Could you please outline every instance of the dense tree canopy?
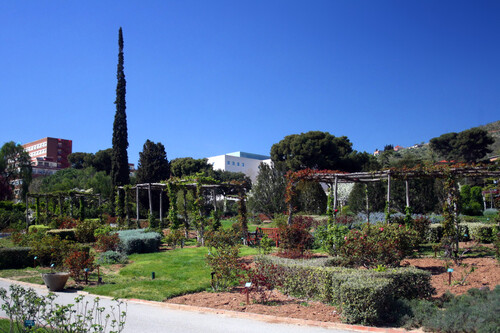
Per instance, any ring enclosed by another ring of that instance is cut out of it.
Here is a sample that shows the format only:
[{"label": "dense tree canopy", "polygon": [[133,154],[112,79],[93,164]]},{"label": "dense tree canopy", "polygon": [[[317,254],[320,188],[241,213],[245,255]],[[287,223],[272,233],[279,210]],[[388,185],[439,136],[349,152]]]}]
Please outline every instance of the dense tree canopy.
[{"label": "dense tree canopy", "polygon": [[491,150],[488,146],[494,142],[494,139],[489,135],[487,131],[479,128],[474,128],[457,133],[447,133],[430,140],[430,148],[443,159],[467,162],[477,162],[486,156]]},{"label": "dense tree canopy", "polygon": [[111,171],[111,164],[112,148],[104,150],[100,150],[95,154],[90,153],[76,152],[68,155],[68,160],[71,164],[73,168],[78,169],[82,169],[90,167],[94,167],[98,171],[105,171],[109,175]]},{"label": "dense tree canopy", "polygon": [[92,166],[84,169],[79,169],[69,168],[61,170],[51,175],[41,178],[36,178],[30,188],[30,192],[37,193],[43,193],[59,191],[80,190],[87,190],[92,189],[92,193],[97,194],[101,194],[107,199],[111,194],[111,178],[103,171],[97,171]]},{"label": "dense tree canopy", "polygon": [[271,149],[271,158],[275,166],[281,170],[290,170],[295,171],[308,168],[320,170],[324,169],[350,171],[359,171],[362,167],[354,158],[356,155],[352,148],[352,144],[346,136],[336,137],[327,132],[315,131],[305,133],[289,135],[279,142],[273,145]]},{"label": "dense tree canopy", "polygon": [[212,170],[212,166],[207,163],[207,159],[203,158],[204,159],[195,159],[191,157],[186,157],[182,158],[177,158],[171,161],[170,164],[171,173],[173,177],[181,178],[192,175],[202,172],[207,173]]},{"label": "dense tree canopy", "polygon": [[29,155],[22,146],[11,141],[3,145],[0,150],[0,200],[7,200],[12,198],[14,186],[12,183],[15,180],[22,180],[20,197],[24,199],[24,194],[27,193],[27,190],[32,178],[32,173],[31,160]]},{"label": "dense tree canopy", "polygon": [[143,147],[143,151],[139,153],[139,162],[137,172],[137,183],[150,183],[166,180],[170,177],[170,167],[165,149],[165,148],[161,142],[155,143],[147,139]]}]

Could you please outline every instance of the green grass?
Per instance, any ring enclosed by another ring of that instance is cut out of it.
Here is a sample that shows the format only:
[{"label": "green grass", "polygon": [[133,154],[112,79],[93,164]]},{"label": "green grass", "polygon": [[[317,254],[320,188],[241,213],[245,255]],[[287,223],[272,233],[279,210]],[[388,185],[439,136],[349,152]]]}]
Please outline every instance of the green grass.
[{"label": "green grass", "polygon": [[[164,252],[145,254],[136,254],[129,256],[130,263],[116,273],[108,274],[103,278],[104,285],[87,287],[84,289],[94,294],[123,298],[134,298],[157,301],[162,301],[169,298],[184,294],[206,290],[210,288],[211,271],[204,259],[209,250],[204,247],[188,248],[172,250]],[[241,256],[256,254],[258,250],[251,248],[243,247],[240,252]],[[155,272],[155,280],[152,279],[152,272]]]}]

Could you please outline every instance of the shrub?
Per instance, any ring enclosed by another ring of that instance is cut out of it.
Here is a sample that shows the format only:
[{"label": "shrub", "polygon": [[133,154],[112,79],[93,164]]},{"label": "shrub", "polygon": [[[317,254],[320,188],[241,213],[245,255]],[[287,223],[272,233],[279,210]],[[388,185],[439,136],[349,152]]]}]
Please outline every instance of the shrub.
[{"label": "shrub", "polygon": [[215,291],[224,290],[238,282],[238,279],[240,275],[241,267],[239,263],[239,246],[237,245],[231,246],[226,244],[218,247],[210,247],[206,259],[208,264],[212,270],[214,278],[212,281],[212,287]]},{"label": "shrub", "polygon": [[85,275],[85,268],[90,272],[94,271],[94,262],[95,258],[94,255],[89,253],[89,251],[72,251],[65,260],[65,264],[68,268],[71,276],[77,282],[82,280]]},{"label": "shrub", "polygon": [[426,331],[453,332],[497,332],[500,325],[500,318],[498,315],[498,311],[500,304],[500,286],[496,286],[493,291],[486,290],[470,289],[466,294],[455,297],[451,297],[442,304],[442,310],[432,303],[425,301],[416,301],[407,303],[410,309],[409,313],[403,318],[401,324],[408,328],[412,328],[423,327]]},{"label": "shrub", "polygon": [[223,230],[225,229],[221,229],[216,231],[208,231],[205,235],[205,245],[208,247],[220,248],[226,246],[234,246],[240,244],[240,239],[238,235],[238,231],[231,229]]},{"label": "shrub", "polygon": [[418,234],[418,242],[421,243],[425,241],[426,239],[426,235],[428,234],[431,223],[430,217],[429,219],[428,217],[421,215],[414,217],[413,220],[412,226]]},{"label": "shrub", "polygon": [[184,233],[179,229],[177,229],[173,230],[168,230],[163,240],[167,245],[172,247],[175,248],[179,245],[183,244],[183,243],[186,239]]},{"label": "shrub", "polygon": [[97,264],[101,265],[106,264],[123,264],[127,263],[128,259],[127,255],[123,253],[116,251],[107,251],[100,254],[98,259],[97,260]]},{"label": "shrub", "polygon": [[28,227],[28,232],[31,233],[41,232],[45,232],[51,229],[50,227],[43,225],[32,225]]},{"label": "shrub", "polygon": [[75,233],[76,234],[76,238],[79,242],[86,243],[94,242],[95,240],[94,232],[100,226],[99,221],[98,219],[86,219],[82,221],[78,221]]},{"label": "shrub", "polygon": [[251,269],[245,266],[246,274],[244,282],[251,282],[250,291],[255,292],[251,295],[253,296],[257,293],[258,297],[256,301],[263,304],[267,303],[271,294],[272,290],[281,286],[281,267],[278,266],[269,262],[260,262],[255,264],[255,268]]},{"label": "shrub", "polygon": [[15,210],[6,210],[0,208],[0,230],[8,229],[9,228],[18,230],[23,228],[26,224],[26,217],[23,211]]},{"label": "shrub", "polygon": [[341,255],[346,266],[354,266],[375,267],[378,265],[395,266],[399,266],[400,261],[413,253],[414,248],[418,243],[418,235],[415,230],[399,225],[383,224],[377,225],[365,224],[361,231],[355,230],[351,230],[345,237],[345,243],[341,249]]},{"label": "shrub", "polygon": [[62,266],[67,255],[74,247],[73,243],[66,240],[61,240],[59,237],[50,235],[45,235],[40,239],[36,239],[30,242],[31,250],[29,255],[37,256],[39,263],[43,266],[47,266],[53,264],[57,267]]},{"label": "shrub", "polygon": [[303,216],[294,216],[291,226],[283,225],[279,227],[280,247],[280,256],[291,258],[296,258],[304,256],[305,251],[311,248],[314,240],[309,231],[310,228],[313,223],[313,219],[311,217]]},{"label": "shrub", "polygon": [[49,230],[45,233],[47,234],[59,237],[59,238],[64,239],[71,241],[76,241],[76,229],[53,229]]},{"label": "shrub", "polygon": [[115,229],[109,226],[110,225],[107,225],[99,227],[94,231],[94,237],[97,239],[99,235],[101,235],[106,234],[106,235],[111,233],[111,232]]},{"label": "shrub", "polygon": [[469,233],[469,237],[481,243],[492,243],[494,240],[494,225],[490,224],[478,223],[463,223],[463,225],[467,227]]},{"label": "shrub", "polygon": [[271,253],[275,243],[272,239],[267,236],[267,234],[263,234],[258,244],[259,253],[266,254],[264,255]]},{"label": "shrub", "polygon": [[[378,272],[371,270],[364,270],[340,267],[320,267],[328,264],[328,260],[295,260],[279,258],[272,256],[259,256],[255,258],[256,264],[265,263],[273,264],[279,266],[279,282],[280,288],[284,293],[303,298],[312,299],[324,302],[337,304],[342,307],[344,321],[355,323],[375,323],[382,319],[389,319],[391,314],[397,312],[398,305],[392,301],[403,298],[429,297],[434,291],[431,285],[431,273],[413,268],[404,268],[388,269],[384,272]],[[377,318],[380,314],[386,312],[388,316]]]},{"label": "shrub", "polygon": [[116,251],[119,249],[120,241],[119,235],[115,233],[113,234],[102,234],[98,235],[96,240],[95,247],[97,251],[103,252],[112,251]]},{"label": "shrub", "polygon": [[31,248],[27,247],[14,247],[12,248],[0,248],[0,269],[10,269],[25,268],[30,266],[34,264],[33,256],[30,253]]},{"label": "shrub", "polygon": [[55,228],[62,229],[69,229],[76,228],[77,224],[77,220],[73,218],[65,216],[66,217],[54,217],[51,222],[50,225]]},{"label": "shrub", "polygon": [[498,215],[498,209],[492,208],[490,208],[483,211],[483,216],[492,217],[494,217]]},{"label": "shrub", "polygon": [[345,237],[349,231],[348,227],[344,225],[336,223],[332,225],[321,226],[316,229],[315,235],[315,241],[319,242],[321,248],[328,252],[331,255],[335,255],[339,254],[341,248],[345,242]]},{"label": "shrub", "polygon": [[347,323],[353,323],[366,325],[382,323],[387,311],[393,301],[392,286],[390,279],[378,278],[369,280],[361,278],[351,278],[340,286],[340,292],[342,295],[342,320]]},{"label": "shrub", "polygon": [[146,232],[140,229],[136,229],[132,230],[123,230],[118,232],[120,240],[120,251],[127,254],[136,253],[144,253],[157,252],[161,243],[161,234],[154,232]]}]

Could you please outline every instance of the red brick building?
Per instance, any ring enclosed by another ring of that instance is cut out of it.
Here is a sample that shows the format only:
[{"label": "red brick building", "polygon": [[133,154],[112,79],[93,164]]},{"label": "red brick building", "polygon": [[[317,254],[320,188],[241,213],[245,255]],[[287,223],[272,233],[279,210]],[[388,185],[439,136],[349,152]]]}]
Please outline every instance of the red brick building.
[{"label": "red brick building", "polygon": [[23,144],[23,146],[30,156],[33,167],[33,176],[36,177],[42,175],[52,174],[61,169],[70,167],[70,164],[68,160],[68,155],[72,153],[72,141],[69,140],[47,137],[29,143]]}]

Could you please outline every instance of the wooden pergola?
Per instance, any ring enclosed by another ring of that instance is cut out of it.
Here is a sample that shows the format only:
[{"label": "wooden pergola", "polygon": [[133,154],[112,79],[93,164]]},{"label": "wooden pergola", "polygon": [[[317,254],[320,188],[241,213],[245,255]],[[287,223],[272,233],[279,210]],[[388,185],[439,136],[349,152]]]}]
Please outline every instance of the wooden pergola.
[{"label": "wooden pergola", "polygon": [[[365,172],[347,173],[339,171],[325,170],[302,170],[298,172],[286,174],[289,180],[289,187],[295,186],[295,183],[301,180],[311,181],[328,184],[329,186],[333,186],[334,204],[334,213],[337,208],[337,191],[339,183],[369,183],[383,181],[387,180],[387,194],[386,201],[389,209],[390,208],[391,188],[391,180],[394,179],[405,181],[406,191],[406,206],[410,208],[409,185],[408,181],[411,179],[455,177],[456,178],[475,178],[500,177],[500,171],[493,170],[491,166],[459,164],[461,165],[448,165],[418,166],[414,168],[390,169],[381,171]],[[291,221],[291,211],[292,213],[291,201],[289,201],[289,224]]]},{"label": "wooden pergola", "polygon": [[[148,197],[149,213],[153,214],[152,195],[152,191],[159,191],[160,200],[159,205],[160,222],[163,222],[163,201],[162,203],[163,194],[168,187],[168,183],[140,183],[142,184],[137,184],[129,188],[131,190],[135,190],[136,202],[136,219],[139,220],[139,190],[148,190]],[[211,190],[214,210],[217,210],[216,203],[216,190],[221,189],[226,193],[236,191],[240,191],[246,186],[242,184],[226,183],[215,183],[213,184],[202,184],[201,187],[204,190]],[[196,182],[179,180],[172,180],[171,184],[184,187],[188,189],[194,190],[198,187]],[[118,187],[118,192],[121,190],[125,190],[127,189],[123,186]]]},{"label": "wooden pergola", "polygon": [[[37,212],[39,209],[39,199],[44,197],[48,209],[48,199],[57,199],[60,209],[60,215],[64,214],[63,213],[62,204],[63,199],[69,198],[71,199],[76,198],[90,198],[98,200],[98,205],[101,206],[102,201],[101,194],[96,194],[90,193],[83,191],[78,191],[74,190],[70,191],[65,191],[49,193],[26,193],[26,221],[27,229],[29,226],[29,199],[37,199]],[[71,217],[73,217],[73,203],[70,199],[70,213]]]}]

